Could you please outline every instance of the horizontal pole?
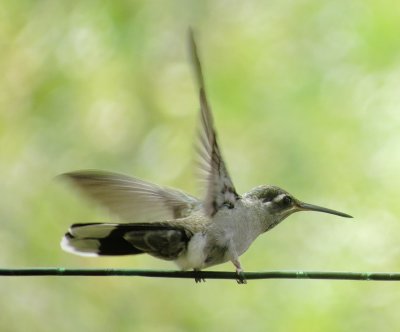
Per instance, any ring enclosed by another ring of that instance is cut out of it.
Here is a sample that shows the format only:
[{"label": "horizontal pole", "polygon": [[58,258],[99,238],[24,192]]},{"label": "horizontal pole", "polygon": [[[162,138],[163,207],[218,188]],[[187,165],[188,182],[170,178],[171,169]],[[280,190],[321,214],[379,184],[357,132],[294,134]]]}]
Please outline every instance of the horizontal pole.
[{"label": "horizontal pole", "polygon": [[[192,279],[196,278],[207,279],[237,279],[237,275],[233,272],[201,271],[197,272],[191,271],[175,271],[153,270],[117,269],[87,269],[57,268],[16,268],[0,269],[0,276],[18,277],[37,276],[133,276],[159,278],[187,278]],[[268,271],[264,272],[246,272],[242,275],[248,280],[263,279],[309,279],[332,280],[350,280],[373,281],[400,281],[400,273],[394,272],[342,272],[308,271]]]}]

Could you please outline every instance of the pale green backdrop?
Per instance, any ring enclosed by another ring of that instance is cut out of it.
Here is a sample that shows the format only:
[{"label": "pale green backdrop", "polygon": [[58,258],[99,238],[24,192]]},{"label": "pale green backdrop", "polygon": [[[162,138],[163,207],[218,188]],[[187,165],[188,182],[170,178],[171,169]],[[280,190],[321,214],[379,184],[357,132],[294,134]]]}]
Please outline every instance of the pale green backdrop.
[{"label": "pale green backdrop", "polygon": [[[44,1],[2,0],[0,13],[0,267],[106,267],[176,269],[172,264],[144,256],[117,258],[83,258],[62,252],[59,246],[60,238],[71,223],[115,220],[105,211],[88,201],[67,185],[53,180],[57,174],[76,169],[97,168],[126,173],[201,195],[195,175],[193,150],[199,107],[188,56],[187,41],[188,25],[195,28],[223,152],[238,190],[244,192],[261,183],[278,184],[303,200],[353,214],[355,222],[329,215],[299,213],[259,239],[240,260],[247,272],[283,269],[374,271],[400,271],[400,196],[400,6],[397,1],[381,0],[345,1],[300,0],[240,1]],[[399,324],[400,283],[388,282],[261,280],[240,287],[233,281],[211,281],[196,285],[194,281],[135,278],[53,277],[19,278],[0,278],[0,331],[167,331],[395,331]],[[216,269],[232,271],[233,267],[226,263]]]}]

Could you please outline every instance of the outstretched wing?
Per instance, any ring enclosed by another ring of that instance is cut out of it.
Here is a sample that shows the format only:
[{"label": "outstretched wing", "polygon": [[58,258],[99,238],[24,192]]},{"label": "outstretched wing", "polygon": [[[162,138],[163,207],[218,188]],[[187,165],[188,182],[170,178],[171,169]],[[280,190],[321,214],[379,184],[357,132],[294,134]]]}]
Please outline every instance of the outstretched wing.
[{"label": "outstretched wing", "polygon": [[193,210],[200,207],[201,203],[198,199],[179,190],[163,187],[135,178],[113,173],[101,171],[92,171],[79,171],[62,174],[61,176],[70,180],[82,190],[87,195],[104,206],[124,220],[137,223],[167,220],[185,217],[189,215]]},{"label": "outstretched wing", "polygon": [[201,65],[192,31],[190,29],[190,47],[192,59],[199,91],[201,111],[201,127],[200,139],[201,145],[199,148],[199,153],[204,162],[204,167],[207,173],[207,182],[206,195],[204,201],[204,209],[207,215],[212,216],[224,205],[230,208],[234,207],[236,202],[240,197],[237,193],[228,172],[219,147],[211,109],[207,99]]}]

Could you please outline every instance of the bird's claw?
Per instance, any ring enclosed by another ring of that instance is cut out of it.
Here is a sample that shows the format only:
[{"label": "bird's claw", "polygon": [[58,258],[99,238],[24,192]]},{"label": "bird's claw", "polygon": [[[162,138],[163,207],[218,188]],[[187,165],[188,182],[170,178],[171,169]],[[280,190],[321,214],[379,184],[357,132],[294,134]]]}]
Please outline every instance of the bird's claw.
[{"label": "bird's claw", "polygon": [[247,281],[244,274],[243,270],[239,269],[237,269],[236,272],[237,277],[236,280],[238,284],[247,284]]},{"label": "bird's claw", "polygon": [[201,272],[197,270],[194,270],[195,276],[194,278],[195,282],[195,283],[199,283],[206,282],[206,279],[200,276],[201,274]]}]

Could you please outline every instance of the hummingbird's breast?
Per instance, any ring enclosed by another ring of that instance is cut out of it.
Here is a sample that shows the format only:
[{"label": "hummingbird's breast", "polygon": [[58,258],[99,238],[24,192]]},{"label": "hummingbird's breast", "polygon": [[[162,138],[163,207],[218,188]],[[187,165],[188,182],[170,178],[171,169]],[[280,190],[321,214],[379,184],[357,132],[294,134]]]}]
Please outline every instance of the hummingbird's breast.
[{"label": "hummingbird's breast", "polygon": [[[182,270],[193,269],[201,269],[218,264],[233,260],[244,253],[258,236],[265,231],[260,215],[253,207],[241,202],[232,209],[227,208],[219,210],[211,219],[205,219],[199,218],[201,227],[195,228],[192,226],[193,235],[188,244],[187,249],[175,262]],[[191,220],[191,225],[194,225],[194,220]]]},{"label": "hummingbird's breast", "polygon": [[237,205],[234,209],[227,209],[219,211],[214,217],[212,222],[207,229],[207,257],[206,262],[208,266],[212,263],[216,264],[233,259],[238,256],[242,255],[259,235],[264,232],[264,228],[262,219],[258,213],[252,207],[242,203]]}]

